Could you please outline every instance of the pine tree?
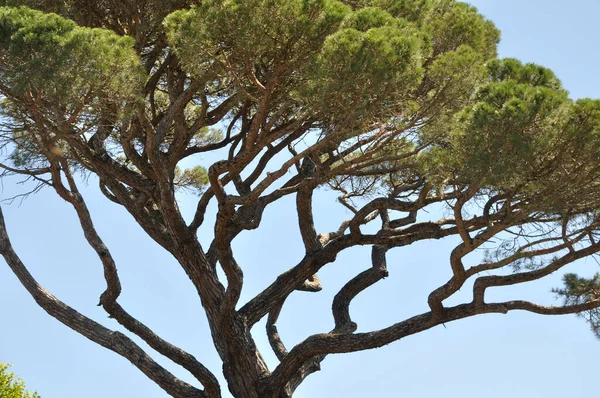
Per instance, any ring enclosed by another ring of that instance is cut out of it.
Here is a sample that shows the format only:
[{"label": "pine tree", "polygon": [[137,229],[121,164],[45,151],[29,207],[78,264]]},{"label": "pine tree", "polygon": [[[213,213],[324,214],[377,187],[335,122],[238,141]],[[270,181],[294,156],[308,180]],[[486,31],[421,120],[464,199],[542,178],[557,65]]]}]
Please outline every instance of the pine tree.
[{"label": "pine tree", "polygon": [[[554,290],[565,302],[553,308],[526,301],[486,302],[486,289],[536,281],[598,251],[600,216],[600,100],[572,100],[552,71],[538,65],[497,58],[499,31],[470,5],[452,0],[241,0],[35,1],[4,1],[0,11],[0,104],[4,175],[21,175],[35,183],[31,191],[48,188],[73,207],[86,239],[103,266],[106,285],[99,304],[119,325],[189,372],[203,385],[201,389],[186,383],[158,364],[130,336],[106,327],[80,313],[39,286],[10,244],[4,220],[0,218],[0,253],[36,302],[54,318],[96,343],[124,357],[173,397],[220,397],[224,387],[236,398],[289,397],[328,355],[372,349],[452,321],[483,314],[519,310],[548,315],[581,313],[599,334],[600,278],[566,274],[564,287]],[[116,261],[94,226],[92,215],[78,187],[84,177],[95,181],[106,199],[124,208],[156,244],[168,251],[190,278],[206,315],[215,347],[221,359],[226,387],[193,355],[164,340],[118,304],[121,288]],[[418,242],[456,237],[461,241],[448,255],[452,277],[428,296],[429,311],[376,331],[358,333],[349,309],[354,297],[388,276],[386,252]],[[292,196],[296,209],[288,217],[297,223],[305,255],[250,301],[240,302],[245,273],[232,247],[235,238],[260,228],[263,214],[272,204]],[[288,349],[276,325],[287,298],[295,291],[316,293],[322,289],[319,272],[334,262],[339,254],[359,245],[372,249],[372,263],[343,286],[332,302],[333,329],[310,337]],[[336,192],[351,216],[334,231],[317,231],[313,209],[320,188]],[[267,336],[280,364],[269,370],[252,336],[251,329],[265,317]],[[197,209],[192,219],[184,219],[177,201],[181,194],[198,194]],[[450,307],[444,302],[473,281],[472,301]],[[197,229],[214,219],[213,241],[199,242]],[[462,260],[485,248],[485,259],[476,263]],[[206,153],[219,160],[205,165]]]}]

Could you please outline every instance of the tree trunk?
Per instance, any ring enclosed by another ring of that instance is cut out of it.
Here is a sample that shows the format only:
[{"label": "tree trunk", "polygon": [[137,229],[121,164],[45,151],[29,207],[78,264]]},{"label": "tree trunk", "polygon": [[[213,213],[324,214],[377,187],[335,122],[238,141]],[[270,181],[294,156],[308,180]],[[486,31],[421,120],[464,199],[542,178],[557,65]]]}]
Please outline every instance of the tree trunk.
[{"label": "tree trunk", "polygon": [[227,381],[229,390],[235,398],[260,398],[261,396],[257,388],[261,377],[268,373],[268,369],[262,357],[258,351],[250,333],[244,321],[236,313],[226,327],[221,327],[220,334],[215,340],[224,343],[222,355],[223,363],[223,373]]}]

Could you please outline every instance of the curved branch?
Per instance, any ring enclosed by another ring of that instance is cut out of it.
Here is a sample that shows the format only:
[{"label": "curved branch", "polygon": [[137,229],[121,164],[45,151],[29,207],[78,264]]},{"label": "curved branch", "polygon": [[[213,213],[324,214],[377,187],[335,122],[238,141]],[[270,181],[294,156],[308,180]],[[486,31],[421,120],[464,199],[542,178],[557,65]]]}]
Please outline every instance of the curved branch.
[{"label": "curved branch", "polygon": [[[335,296],[332,305],[332,311],[335,322],[335,326],[331,333],[334,334],[350,334],[355,332],[357,328],[356,323],[351,320],[349,309],[351,301],[360,293],[384,278],[388,276],[385,255],[388,249],[384,247],[377,246],[373,246],[372,251],[372,267],[369,269],[360,273],[346,284]],[[296,389],[309,375],[318,371],[321,369],[320,365],[327,355],[321,354],[306,361],[291,379],[286,387],[286,393],[292,394]]]},{"label": "curved branch", "polygon": [[273,308],[269,314],[267,321],[266,328],[267,336],[272,349],[279,361],[282,361],[288,353],[288,352],[279,334],[278,329],[276,325],[280,313],[283,306],[284,302],[281,302]]},{"label": "curved branch", "polygon": [[19,280],[41,308],[53,317],[70,328],[96,343],[117,353],[130,361],[148,377],[156,383],[169,394],[175,397],[186,398],[196,397],[201,398],[207,397],[204,392],[184,382],[177,378],[157,363],[129,338],[120,332],[112,331],[78,312],[58,299],[41,287],[28,271],[14,250],[7,233],[3,215],[0,208],[0,253]]},{"label": "curved branch", "polygon": [[[428,303],[433,312],[436,316],[440,315],[444,308],[442,302],[460,289],[470,276],[465,269],[462,260],[466,255],[472,252],[500,232],[505,230],[511,226],[510,218],[504,221],[507,223],[498,222],[489,226],[474,237],[476,238],[471,238],[462,216],[459,215],[461,220],[460,227],[457,223],[456,229],[460,235],[463,230],[462,235],[463,242],[456,247],[451,253],[450,258],[450,264],[453,274],[449,281],[432,292],[428,298]],[[519,219],[519,212],[511,214],[511,219]],[[486,225],[489,224],[489,220],[484,215],[483,220]],[[468,238],[468,242],[463,240]]]},{"label": "curved branch", "polygon": [[[305,280],[316,273],[325,265],[335,261],[337,254],[343,250],[356,245],[377,245],[389,247],[402,247],[420,240],[433,239],[440,239],[457,233],[456,228],[450,228],[442,229],[440,224],[426,222],[413,225],[403,230],[395,231],[387,231],[373,235],[343,235],[329,241],[321,250],[308,254],[295,266],[278,277],[273,283],[243,306],[238,312],[247,319],[249,328],[270,312],[271,308],[300,286]],[[471,222],[474,228],[483,226],[481,218],[474,218]],[[326,238],[321,234],[321,240]]]},{"label": "curved branch", "polygon": [[389,249],[379,246],[373,246],[371,255],[372,267],[360,273],[351,280],[338,292],[334,298],[332,306],[332,311],[335,322],[335,326],[334,331],[347,331],[354,332],[358,326],[351,320],[349,309],[351,301],[360,293],[389,275],[387,270],[385,253]]},{"label": "curved branch", "polygon": [[70,190],[70,194],[65,198],[74,208],[76,212],[86,239],[89,244],[97,254],[104,267],[104,274],[107,286],[106,290],[101,295],[99,304],[106,310],[109,315],[115,319],[128,330],[138,336],[159,353],[172,360],[192,373],[203,385],[209,397],[220,397],[220,388],[216,377],[192,355],[169,343],[157,335],[149,328],[126,312],[116,301],[121,291],[121,286],[115,261],[107,247],[95,229],[88,209],[65,162],[62,162],[63,171],[66,175]]},{"label": "curved branch", "polygon": [[494,313],[505,314],[512,310],[521,310],[544,315],[562,315],[578,313],[600,307],[600,299],[581,304],[555,307],[541,305],[525,301],[513,301],[489,304],[478,306],[473,303],[463,304],[445,309],[442,317],[434,317],[432,312],[423,313],[383,329],[366,333],[350,334],[329,333],[314,335],[308,338],[293,348],[284,360],[270,375],[262,380],[261,388],[267,397],[277,397],[277,395],[303,365],[308,363],[315,357],[329,354],[354,352],[381,347],[408,336],[419,333],[441,324],[481,314]]}]

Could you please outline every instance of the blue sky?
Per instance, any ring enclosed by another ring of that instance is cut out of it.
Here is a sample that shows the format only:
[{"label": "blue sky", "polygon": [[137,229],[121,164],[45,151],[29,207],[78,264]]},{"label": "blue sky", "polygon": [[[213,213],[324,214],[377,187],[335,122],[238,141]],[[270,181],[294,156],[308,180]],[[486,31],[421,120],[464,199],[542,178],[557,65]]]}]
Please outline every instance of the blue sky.
[{"label": "blue sky", "polygon": [[[574,316],[546,317],[523,313],[492,315],[459,321],[421,333],[377,350],[327,358],[320,372],[313,375],[298,390],[297,397],[443,397],[581,397],[597,396],[597,372],[600,366],[600,341],[593,336],[584,322]],[[86,340],[45,314],[30,298],[2,260],[0,264],[0,361],[14,363],[14,371],[45,398],[166,397],[165,393],[123,358]],[[166,252],[151,242],[123,210],[103,199],[98,193],[93,178],[84,190],[98,229],[117,260],[123,284],[122,305],[168,340],[192,352],[218,375],[221,366],[212,345],[197,297],[182,271]],[[600,61],[598,19],[600,3],[596,0],[561,1],[557,0],[477,0],[472,2],[503,31],[499,55],[541,64],[554,70],[573,97],[600,97]],[[40,283],[61,299],[107,326],[117,328],[96,305],[103,287],[102,268],[84,240],[71,208],[47,190],[19,204],[2,205],[14,247]],[[442,241],[391,251],[389,258],[390,278],[358,297],[351,310],[362,331],[383,327],[426,310],[426,295],[449,277],[447,258],[454,241]],[[294,216],[287,217],[294,203],[288,200],[266,212],[261,229],[237,239],[234,248],[247,276],[242,302],[261,290],[278,274],[294,264],[302,255]],[[369,250],[356,249],[344,254],[320,274],[326,289],[318,294],[294,294],[284,308],[279,324],[281,335],[288,346],[298,342],[310,334],[331,329],[330,300],[344,282],[368,266]],[[495,298],[526,298],[549,304],[554,303],[550,288],[559,284],[561,275],[553,275],[547,280],[507,291],[493,291]],[[334,204],[332,195],[320,191],[316,208],[319,231],[331,230],[349,215]],[[261,324],[255,328],[255,337],[270,364],[274,364]],[[567,271],[595,272],[598,267],[592,260],[570,267]],[[1,195],[6,198],[25,189],[7,179]],[[195,206],[193,197],[183,197],[181,207],[188,217]],[[165,360],[160,362],[188,381],[191,377]],[[199,232],[205,243],[211,226]],[[467,291],[460,298],[469,300]]]}]

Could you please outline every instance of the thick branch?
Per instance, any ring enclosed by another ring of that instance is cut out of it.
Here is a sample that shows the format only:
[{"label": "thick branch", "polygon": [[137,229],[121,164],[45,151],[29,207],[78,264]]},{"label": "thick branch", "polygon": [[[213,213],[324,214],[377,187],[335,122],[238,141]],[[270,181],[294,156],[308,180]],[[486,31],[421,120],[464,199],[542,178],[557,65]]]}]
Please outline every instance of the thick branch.
[{"label": "thick branch", "polygon": [[377,246],[373,246],[371,255],[372,267],[360,273],[346,284],[336,295],[333,301],[332,310],[335,322],[335,331],[354,331],[357,326],[351,319],[349,309],[351,301],[360,293],[389,275],[386,265],[386,261],[385,254],[388,248]]},{"label": "thick branch", "polygon": [[525,301],[514,301],[477,306],[472,303],[445,309],[441,317],[434,317],[432,312],[424,313],[395,324],[387,328],[367,333],[349,334],[341,334],[331,333],[314,335],[306,339],[291,350],[283,362],[275,369],[271,375],[263,379],[261,387],[267,397],[277,397],[278,392],[289,382],[297,371],[306,363],[316,356],[329,354],[354,352],[381,347],[408,336],[424,331],[441,324],[485,313],[500,313],[504,314],[512,310],[522,310],[545,315],[557,315],[572,314],[600,307],[600,300],[595,300],[583,304],[555,307],[548,307]]}]

